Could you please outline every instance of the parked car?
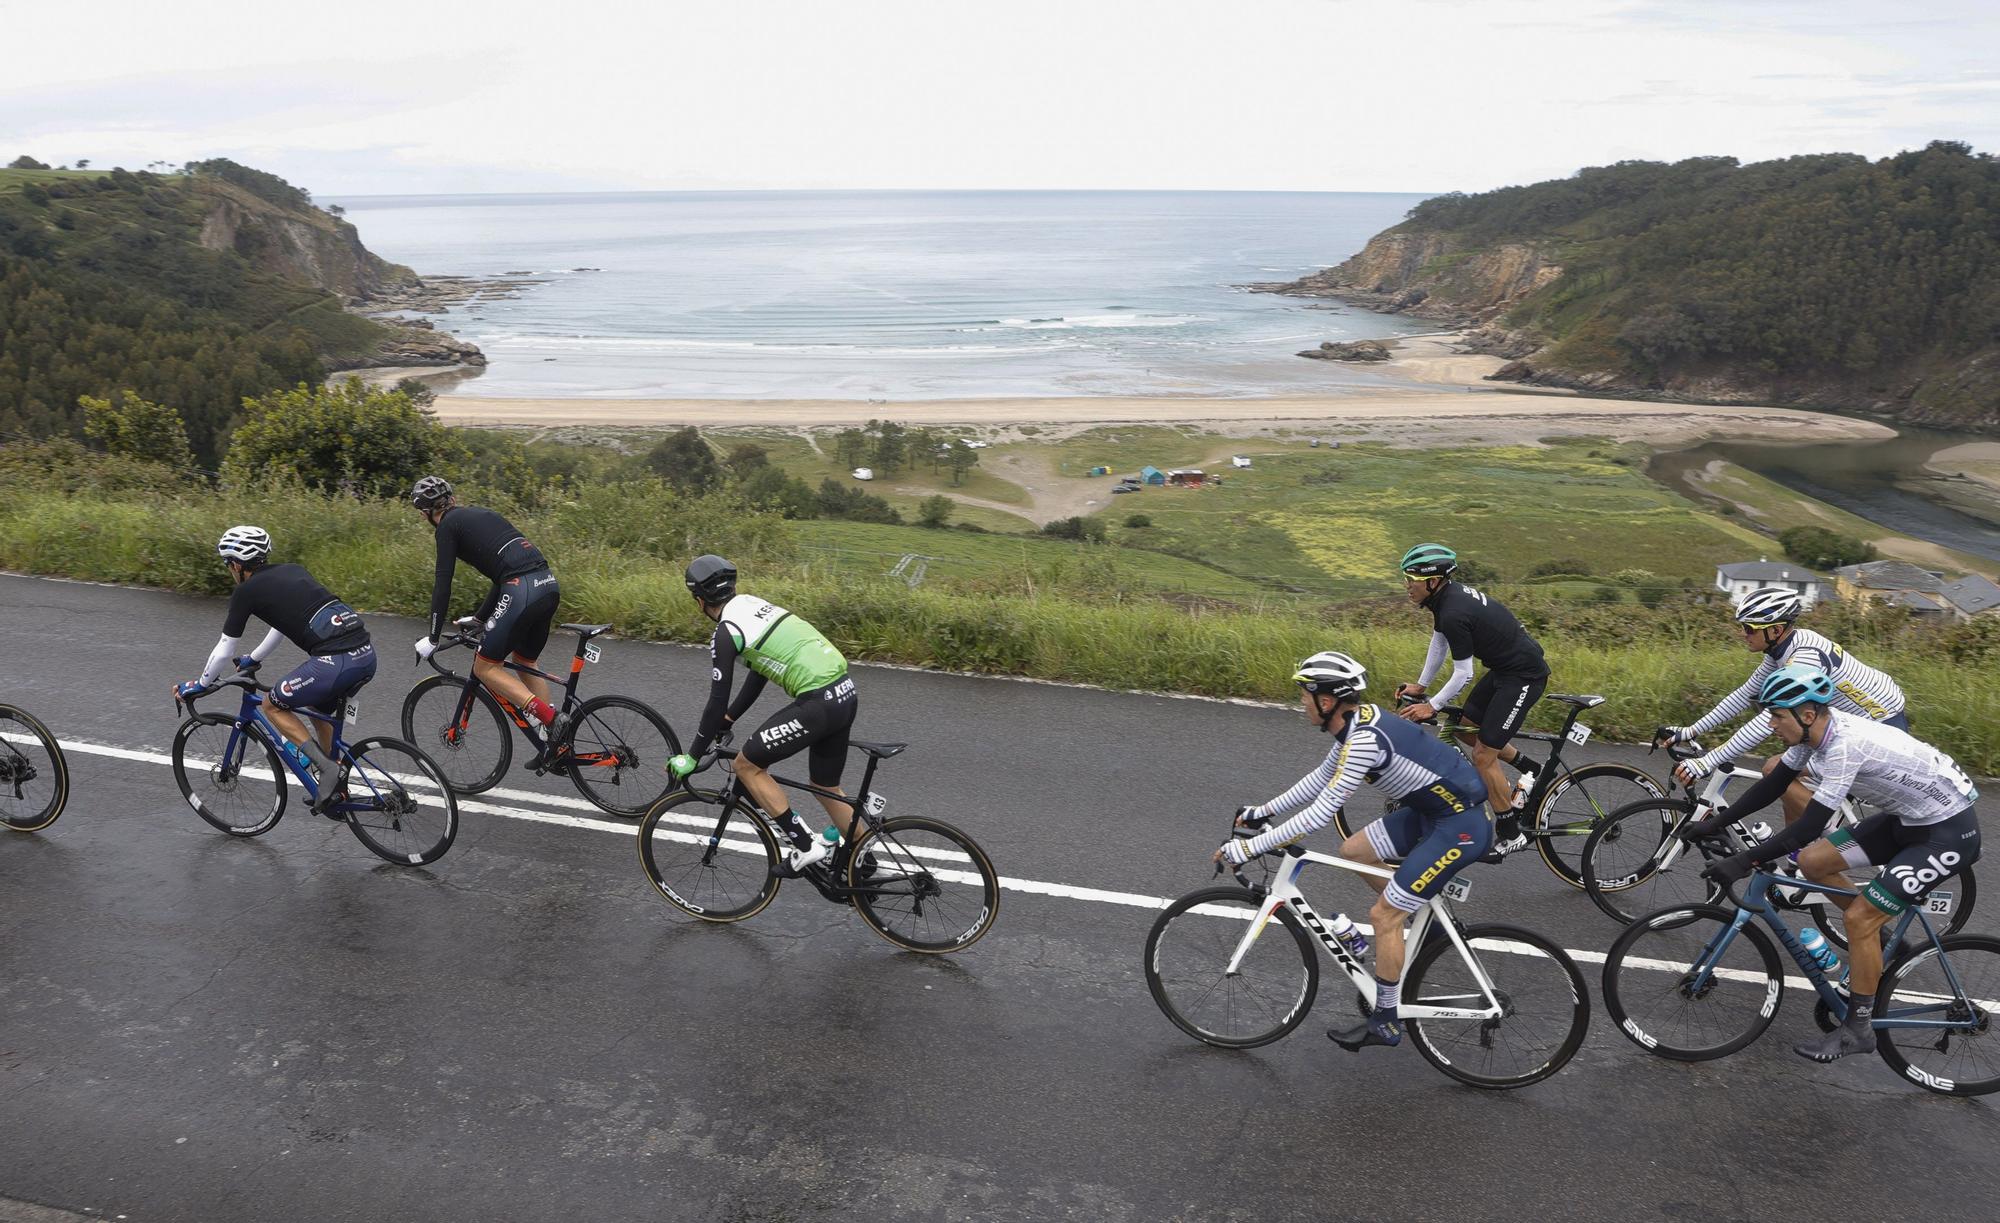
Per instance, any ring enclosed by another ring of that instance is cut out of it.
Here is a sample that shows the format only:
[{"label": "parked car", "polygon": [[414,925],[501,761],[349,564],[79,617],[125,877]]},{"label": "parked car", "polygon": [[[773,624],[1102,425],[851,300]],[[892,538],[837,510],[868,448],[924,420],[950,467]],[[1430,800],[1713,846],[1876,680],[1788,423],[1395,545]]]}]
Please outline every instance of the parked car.
[{"label": "parked car", "polygon": [[1134,493],[1141,491],[1139,486],[1135,485],[1121,484],[1111,489],[1111,494],[1116,495]]}]

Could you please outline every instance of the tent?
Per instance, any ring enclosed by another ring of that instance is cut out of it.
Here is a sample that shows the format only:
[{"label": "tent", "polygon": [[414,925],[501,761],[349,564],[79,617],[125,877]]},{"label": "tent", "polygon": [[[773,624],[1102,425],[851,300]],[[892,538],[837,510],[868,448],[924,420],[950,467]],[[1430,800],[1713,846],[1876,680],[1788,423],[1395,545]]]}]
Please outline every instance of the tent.
[{"label": "tent", "polygon": [[1140,474],[1144,483],[1158,485],[1166,484],[1166,475],[1158,468],[1148,465],[1143,467]]},{"label": "tent", "polygon": [[1179,487],[1200,487],[1206,482],[1207,478],[1204,472],[1198,469],[1175,469],[1167,473],[1167,483]]},{"label": "tent", "polygon": [[1109,468],[1101,465],[1091,467],[1086,474],[1093,477],[1102,476],[1107,476],[1109,473]]}]

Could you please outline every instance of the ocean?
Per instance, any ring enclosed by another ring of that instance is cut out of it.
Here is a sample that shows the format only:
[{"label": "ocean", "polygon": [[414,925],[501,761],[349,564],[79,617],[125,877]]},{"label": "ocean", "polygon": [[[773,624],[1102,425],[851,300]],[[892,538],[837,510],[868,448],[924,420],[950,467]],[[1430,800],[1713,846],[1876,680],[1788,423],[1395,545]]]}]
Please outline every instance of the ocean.
[{"label": "ocean", "polygon": [[1392,336],[1436,327],[1330,303],[1243,292],[1243,282],[1288,280],[1347,258],[1424,196],[1353,193],[1009,192],[678,192],[671,193],[336,197],[370,250],[425,274],[493,275],[532,270],[541,283],[512,299],[477,300],[435,321],[485,350],[491,364],[456,393],[496,397],[928,398],[1121,395],[1260,395],[1351,391],[1383,384],[1379,373],[1293,355],[1322,341]]}]

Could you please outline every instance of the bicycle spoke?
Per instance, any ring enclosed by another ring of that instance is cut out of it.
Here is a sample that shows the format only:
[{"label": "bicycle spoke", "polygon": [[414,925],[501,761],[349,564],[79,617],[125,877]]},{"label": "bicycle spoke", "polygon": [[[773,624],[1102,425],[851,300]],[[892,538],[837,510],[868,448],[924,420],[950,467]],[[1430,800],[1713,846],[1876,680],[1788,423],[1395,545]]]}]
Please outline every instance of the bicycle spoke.
[{"label": "bicycle spoke", "polygon": [[1261,908],[1262,900],[1237,889],[1210,889],[1178,900],[1157,920],[1147,941],[1146,968],[1149,987],[1162,1011],[1180,1028],[1204,1042],[1230,1047],[1250,1047],[1278,1040],[1301,1022],[1317,989],[1317,967],[1313,949],[1293,922],[1272,919],[1248,948],[1234,975],[1224,971]]},{"label": "bicycle spoke", "polygon": [[1885,1060],[1908,1079],[1928,1089],[1956,1094],[1983,1094],[2000,1088],[2000,1035],[1993,1028],[2000,1015],[2000,940],[1977,936],[1955,936],[1945,939],[1943,955],[1934,947],[1892,967],[1875,1015],[1878,1046]]}]

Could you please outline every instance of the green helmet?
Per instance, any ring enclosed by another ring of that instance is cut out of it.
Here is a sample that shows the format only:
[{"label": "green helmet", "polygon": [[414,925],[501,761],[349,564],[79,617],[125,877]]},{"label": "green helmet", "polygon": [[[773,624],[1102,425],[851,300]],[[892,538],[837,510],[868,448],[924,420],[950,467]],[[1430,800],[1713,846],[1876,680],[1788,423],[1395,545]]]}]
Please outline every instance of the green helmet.
[{"label": "green helmet", "polygon": [[1407,576],[1421,578],[1448,576],[1456,569],[1458,559],[1454,551],[1440,544],[1427,543],[1414,546],[1403,556],[1400,569]]}]

